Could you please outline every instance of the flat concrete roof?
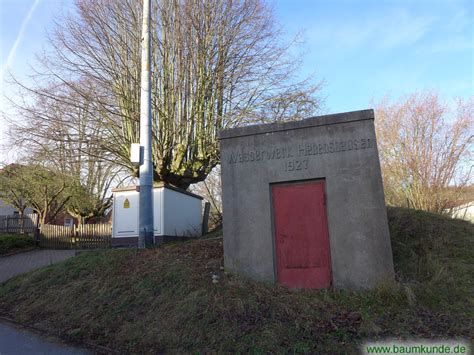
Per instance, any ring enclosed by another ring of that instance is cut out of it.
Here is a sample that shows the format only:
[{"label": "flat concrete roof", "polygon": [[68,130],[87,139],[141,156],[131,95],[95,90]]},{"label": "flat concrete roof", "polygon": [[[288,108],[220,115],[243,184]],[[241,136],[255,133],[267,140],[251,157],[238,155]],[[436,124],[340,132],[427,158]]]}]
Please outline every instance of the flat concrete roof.
[{"label": "flat concrete roof", "polygon": [[[198,199],[203,200],[203,197],[179,188],[169,184],[167,184],[163,182],[153,183],[153,187],[154,189],[161,188],[165,188],[184,194]],[[112,191],[113,193],[117,192],[130,191],[139,191],[139,185],[130,185],[130,186],[114,188]]]},{"label": "flat concrete roof", "polygon": [[321,126],[345,123],[349,122],[365,120],[374,120],[374,109],[363,110],[318,116],[296,121],[271,123],[232,128],[223,130],[219,132],[219,140],[243,136],[263,134],[271,132],[301,129],[316,126]]}]

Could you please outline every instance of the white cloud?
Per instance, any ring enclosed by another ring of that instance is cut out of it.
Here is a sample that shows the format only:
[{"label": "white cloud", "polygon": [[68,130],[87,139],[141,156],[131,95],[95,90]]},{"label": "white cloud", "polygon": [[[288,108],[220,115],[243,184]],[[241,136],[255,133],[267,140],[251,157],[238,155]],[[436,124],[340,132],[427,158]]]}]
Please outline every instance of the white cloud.
[{"label": "white cloud", "polygon": [[315,41],[320,43],[318,47],[323,48],[326,46],[332,47],[336,46],[346,49],[357,49],[362,47],[383,50],[389,50],[416,43],[420,41],[429,33],[431,28],[437,19],[432,16],[417,16],[404,10],[394,10],[377,17],[373,17],[359,18],[357,21],[334,23],[334,21],[319,25],[308,31],[308,37],[311,42]]},{"label": "white cloud", "polygon": [[455,52],[469,50],[474,51],[474,40],[470,39],[460,36],[456,36],[458,37],[453,37],[438,41],[426,46],[422,50],[428,53],[435,54],[446,52],[450,53]]},{"label": "white cloud", "polygon": [[384,19],[384,22],[378,23],[376,28],[373,29],[375,33],[375,38],[380,41],[380,47],[384,49],[391,49],[406,45],[414,44],[423,38],[429,32],[431,25],[435,22],[435,18],[431,17],[416,17],[404,12],[388,18]]},{"label": "white cloud", "polygon": [[16,52],[24,36],[25,31],[27,26],[31,19],[35,9],[41,0],[34,0],[34,1],[22,23],[20,29],[12,47],[9,52],[7,59],[3,66],[1,70],[1,74],[0,75],[3,82],[3,77],[5,72],[11,65],[15,58]]}]

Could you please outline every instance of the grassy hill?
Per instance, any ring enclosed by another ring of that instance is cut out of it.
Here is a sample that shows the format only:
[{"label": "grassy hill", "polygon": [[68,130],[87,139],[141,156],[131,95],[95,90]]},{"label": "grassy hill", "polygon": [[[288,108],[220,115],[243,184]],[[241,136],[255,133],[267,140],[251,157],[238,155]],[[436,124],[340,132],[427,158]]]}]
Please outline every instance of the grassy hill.
[{"label": "grassy hill", "polygon": [[[113,348],[121,352],[194,352],[198,351],[249,352],[356,353],[360,342],[390,337],[413,338],[468,338],[472,337],[474,253],[474,225],[460,220],[453,220],[430,214],[400,209],[388,209],[397,278],[397,283],[381,285],[374,291],[331,291],[288,290],[276,285],[252,281],[223,271],[222,239],[201,240],[146,250],[111,250],[84,253],[73,259],[18,277],[0,285],[0,314],[58,335],[72,341],[84,341]],[[212,283],[213,274],[219,275],[219,283]]]}]

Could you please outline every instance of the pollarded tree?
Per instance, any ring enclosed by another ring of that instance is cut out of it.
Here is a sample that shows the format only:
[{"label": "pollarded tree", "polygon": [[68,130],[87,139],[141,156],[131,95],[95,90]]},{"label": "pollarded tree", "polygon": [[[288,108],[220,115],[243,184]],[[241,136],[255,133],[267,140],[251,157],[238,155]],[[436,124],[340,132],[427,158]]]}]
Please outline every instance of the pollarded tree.
[{"label": "pollarded tree", "polygon": [[[202,181],[219,161],[217,132],[223,128],[255,122],[304,118],[319,108],[320,100],[316,95],[321,84],[311,85],[306,81],[296,83],[292,78],[298,63],[289,57],[290,45],[283,45],[269,6],[262,0],[233,1],[229,0],[175,0],[165,1],[153,0],[152,31],[153,149],[155,178],[185,188],[192,183]],[[141,1],[131,0],[77,0],[75,13],[62,21],[52,40],[52,53],[43,59],[44,69],[39,77],[65,84],[78,95],[92,100],[97,119],[108,133],[102,146],[117,162],[136,174],[136,168],[129,163],[129,146],[138,141],[139,128]],[[28,88],[39,94],[49,94],[40,87]]]},{"label": "pollarded tree", "polygon": [[459,195],[472,180],[471,170],[474,135],[474,97],[467,100],[457,100],[454,109],[440,101],[437,94],[430,92],[426,93],[415,93],[393,104],[385,100],[377,104],[375,122],[387,203],[395,205],[407,205],[412,208],[439,213],[445,212],[452,203],[458,199]]}]

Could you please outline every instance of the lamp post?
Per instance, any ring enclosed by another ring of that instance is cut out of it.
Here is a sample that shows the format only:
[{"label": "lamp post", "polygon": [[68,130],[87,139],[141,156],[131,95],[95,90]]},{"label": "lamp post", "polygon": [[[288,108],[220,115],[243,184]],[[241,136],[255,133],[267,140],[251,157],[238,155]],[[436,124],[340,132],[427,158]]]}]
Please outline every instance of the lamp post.
[{"label": "lamp post", "polygon": [[142,37],[141,62],[141,87],[140,110],[140,149],[142,156],[139,172],[139,238],[138,247],[141,248],[153,244],[153,175],[152,152],[151,88],[150,51],[150,12],[151,0],[143,0],[143,14]]}]

